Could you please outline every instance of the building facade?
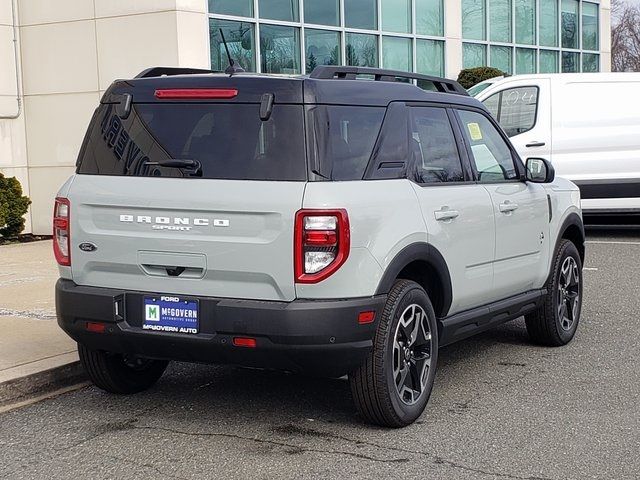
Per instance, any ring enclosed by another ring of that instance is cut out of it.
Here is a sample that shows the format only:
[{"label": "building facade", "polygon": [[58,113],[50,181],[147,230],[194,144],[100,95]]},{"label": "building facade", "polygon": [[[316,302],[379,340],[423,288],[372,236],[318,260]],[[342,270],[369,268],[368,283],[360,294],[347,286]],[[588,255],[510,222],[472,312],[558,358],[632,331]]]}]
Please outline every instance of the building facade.
[{"label": "building facade", "polygon": [[33,201],[28,220],[28,229],[39,235],[50,233],[52,200],[60,184],[73,172],[79,146],[92,113],[103,92],[114,79],[130,77],[151,65],[186,66],[223,70],[228,63],[222,40],[223,34],[234,59],[249,71],[289,74],[307,73],[320,64],[371,66],[456,77],[462,68],[489,65],[510,73],[610,71],[610,0],[317,0],[119,0],[0,0],[0,172],[18,178]]}]

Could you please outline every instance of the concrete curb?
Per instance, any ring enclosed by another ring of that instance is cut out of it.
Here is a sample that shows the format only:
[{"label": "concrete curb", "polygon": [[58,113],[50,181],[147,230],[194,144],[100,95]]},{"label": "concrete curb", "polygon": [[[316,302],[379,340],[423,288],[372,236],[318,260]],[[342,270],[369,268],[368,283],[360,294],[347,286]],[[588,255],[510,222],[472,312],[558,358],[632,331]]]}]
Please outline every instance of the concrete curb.
[{"label": "concrete curb", "polygon": [[66,363],[44,370],[26,375],[17,377],[0,382],[0,407],[22,402],[31,398],[44,395],[66,387],[85,382],[87,379],[86,375],[79,361],[76,360],[70,363]]}]

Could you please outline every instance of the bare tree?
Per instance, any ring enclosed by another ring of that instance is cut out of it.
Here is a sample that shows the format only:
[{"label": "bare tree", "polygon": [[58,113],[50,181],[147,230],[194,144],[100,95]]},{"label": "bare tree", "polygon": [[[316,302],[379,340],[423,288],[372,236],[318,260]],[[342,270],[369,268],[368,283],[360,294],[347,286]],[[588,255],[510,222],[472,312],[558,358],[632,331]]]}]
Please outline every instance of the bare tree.
[{"label": "bare tree", "polygon": [[612,48],[612,70],[620,72],[629,71],[640,71],[640,6],[628,4],[623,0],[614,0],[612,3],[612,30],[611,34]]}]

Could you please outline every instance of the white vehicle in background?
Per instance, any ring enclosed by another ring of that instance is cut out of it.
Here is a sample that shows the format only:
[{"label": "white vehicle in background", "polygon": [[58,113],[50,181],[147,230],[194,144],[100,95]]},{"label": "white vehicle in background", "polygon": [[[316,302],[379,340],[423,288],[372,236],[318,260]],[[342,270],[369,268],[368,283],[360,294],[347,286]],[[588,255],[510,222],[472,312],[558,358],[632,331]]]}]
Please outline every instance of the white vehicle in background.
[{"label": "white vehicle in background", "polygon": [[640,214],[640,87],[640,73],[590,73],[586,74],[550,74],[524,75],[505,78],[489,86],[476,95],[499,122],[522,158],[539,157],[551,160],[557,173],[580,186],[583,214]]},{"label": "white vehicle in background", "polygon": [[498,76],[482,81],[466,90],[470,96],[476,97],[482,92],[492,85],[501,80],[505,78],[504,76]]}]

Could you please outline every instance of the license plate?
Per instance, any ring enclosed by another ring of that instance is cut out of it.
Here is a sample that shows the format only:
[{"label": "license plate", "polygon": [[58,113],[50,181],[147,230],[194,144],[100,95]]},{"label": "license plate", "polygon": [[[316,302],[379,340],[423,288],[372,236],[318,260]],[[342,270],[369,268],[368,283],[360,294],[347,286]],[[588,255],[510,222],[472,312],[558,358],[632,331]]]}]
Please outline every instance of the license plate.
[{"label": "license plate", "polygon": [[143,321],[142,328],[146,330],[165,332],[191,334],[197,334],[199,327],[199,305],[198,300],[181,298],[174,296],[148,296],[144,297],[143,314]]}]

